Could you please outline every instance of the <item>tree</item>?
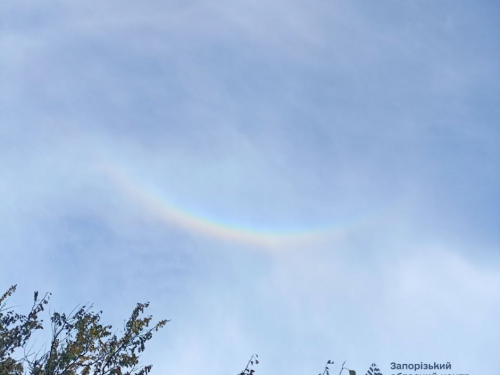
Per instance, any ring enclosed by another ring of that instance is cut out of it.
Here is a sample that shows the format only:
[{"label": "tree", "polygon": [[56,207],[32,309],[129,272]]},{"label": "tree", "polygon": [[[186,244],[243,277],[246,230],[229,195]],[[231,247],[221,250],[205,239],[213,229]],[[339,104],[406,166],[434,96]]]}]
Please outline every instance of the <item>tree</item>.
[{"label": "tree", "polygon": [[[258,356],[257,354],[253,354],[247,364],[246,368],[241,372],[237,375],[254,375],[255,371],[253,368],[254,364],[256,365],[259,364]],[[328,360],[325,366],[324,370],[322,374],[321,373],[318,375],[330,375],[330,369],[329,365],[333,365],[335,361],[331,360]],[[349,372],[349,375],[356,375],[356,371],[346,368],[345,365],[346,361],[344,361],[340,370],[339,375],[342,375],[343,371],[345,370]]]},{"label": "tree", "polygon": [[[113,333],[111,325],[102,325],[100,322],[102,311],[92,312],[92,305],[77,307],[68,314],[55,312],[50,315],[51,337],[49,344],[35,353],[29,346],[30,339],[34,332],[43,328],[43,320],[39,317],[45,309],[50,299],[50,294],[45,294],[41,299],[35,291],[33,305],[27,315],[16,313],[11,307],[7,307],[7,300],[16,290],[16,284],[7,290],[0,298],[0,375],[148,375],[151,371],[153,365],[139,366],[139,356],[145,349],[145,343],[152,338],[153,333],[164,327],[169,320],[162,320],[152,325],[152,316],[142,316],[149,303],[138,303],[124,327],[120,335]],[[254,375],[253,366],[259,364],[258,354],[252,355],[245,368],[239,375]],[[329,375],[329,365],[333,365],[335,361],[329,360],[326,364],[322,375]],[[356,375],[355,371],[345,367],[343,362],[339,375],[345,370],[351,375]]]},{"label": "tree", "polygon": [[40,317],[50,299],[50,293],[39,299],[38,292],[34,292],[34,301],[30,311],[27,315],[15,313],[13,309],[7,306],[7,300],[16,290],[15,284],[0,297],[0,375],[146,375],[151,371],[152,365],[140,366],[139,361],[140,355],[145,349],[145,343],[152,338],[153,333],[164,327],[169,320],[162,320],[153,325],[151,316],[142,316],[150,303],[138,303],[120,334],[112,331],[112,326],[100,324],[102,311],[96,312],[92,311],[92,305],[78,307],[68,314],[55,312],[50,315],[51,329],[51,337],[49,345],[35,353],[30,351],[29,340],[34,332],[43,328],[43,321]]}]

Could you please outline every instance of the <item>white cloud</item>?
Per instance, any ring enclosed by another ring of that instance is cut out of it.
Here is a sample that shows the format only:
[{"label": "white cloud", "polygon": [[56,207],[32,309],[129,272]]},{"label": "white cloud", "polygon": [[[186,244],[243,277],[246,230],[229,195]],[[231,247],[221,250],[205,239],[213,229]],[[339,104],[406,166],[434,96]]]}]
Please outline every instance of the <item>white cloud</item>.
[{"label": "white cloud", "polygon": [[[27,1],[0,5],[9,15],[0,43],[6,57],[0,62],[3,71],[0,167],[0,230],[3,246],[0,263],[14,265],[0,272],[2,286],[20,275],[16,265],[23,268],[24,290],[47,289],[61,296],[57,304],[66,305],[90,299],[119,321],[136,300],[151,299],[156,313],[174,319],[152,347],[151,360],[160,371],[216,373],[241,370],[250,354],[257,351],[263,358],[259,373],[320,371],[326,359],[348,360],[359,372],[366,361],[439,360],[460,362],[462,371],[490,371],[496,359],[498,303],[494,296],[500,285],[496,255],[498,238],[490,230],[495,203],[496,137],[490,94],[479,94],[493,72],[493,53],[472,44],[479,32],[475,23],[473,38],[461,44],[466,12],[453,14],[453,29],[445,6],[434,5],[435,13],[413,4],[361,9],[355,4],[323,4],[319,2],[145,2],[52,2],[53,8]],[[127,171],[142,188],[160,191],[184,208],[241,225],[250,223],[263,228],[340,228],[343,235],[324,238],[310,246],[298,244],[277,253],[266,253],[240,243],[230,243],[163,222],[117,188],[101,170],[103,160]],[[485,112],[470,97],[485,104]],[[389,15],[392,8],[401,18]]]}]

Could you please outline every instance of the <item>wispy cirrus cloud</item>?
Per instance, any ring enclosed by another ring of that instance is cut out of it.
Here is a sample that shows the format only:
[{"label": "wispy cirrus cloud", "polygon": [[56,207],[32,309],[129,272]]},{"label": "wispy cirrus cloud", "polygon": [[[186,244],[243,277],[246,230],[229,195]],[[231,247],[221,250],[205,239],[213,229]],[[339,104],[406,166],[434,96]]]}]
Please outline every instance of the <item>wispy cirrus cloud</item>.
[{"label": "wispy cirrus cloud", "polygon": [[[163,340],[154,343],[149,357],[158,370],[186,373],[236,371],[255,350],[265,358],[259,371],[301,373],[321,370],[325,358],[348,358],[356,370],[375,360],[388,363],[396,359],[451,360],[466,371],[488,371],[496,365],[492,349],[498,346],[495,318],[499,309],[493,294],[498,285],[498,136],[495,105],[498,47],[492,10],[447,3],[354,4],[294,1],[254,2],[110,2],[46,3],[22,2],[0,4],[4,15],[0,45],[5,54],[0,58],[2,122],[0,129],[0,231],[3,243],[0,264],[18,265],[31,276],[18,281],[26,291],[48,289],[61,296],[55,303],[65,306],[91,299],[118,321],[137,300],[152,300],[156,315],[172,318]],[[263,232],[296,232],[320,228],[343,228],[342,236],[328,236],[314,243],[294,243],[279,252],[268,252],[244,241],[228,241],[209,231],[155,214],[168,204],[192,219]],[[141,193],[157,193],[150,210],[136,195],[127,193],[102,168],[109,165],[124,172]],[[1,284],[10,284],[19,278],[18,267],[2,267]]]}]

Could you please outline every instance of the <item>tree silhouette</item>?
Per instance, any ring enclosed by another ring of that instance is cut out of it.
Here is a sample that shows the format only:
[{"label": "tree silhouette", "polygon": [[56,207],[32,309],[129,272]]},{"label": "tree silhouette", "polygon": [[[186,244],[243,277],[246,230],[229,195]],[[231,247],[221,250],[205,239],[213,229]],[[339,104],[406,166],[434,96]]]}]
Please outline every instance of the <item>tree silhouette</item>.
[{"label": "tree silhouette", "polygon": [[[140,355],[145,349],[145,345],[159,329],[163,328],[169,320],[161,320],[153,325],[151,316],[143,316],[150,303],[138,303],[120,333],[112,330],[112,325],[104,325],[100,323],[102,311],[96,312],[92,311],[93,305],[83,305],[76,308],[68,314],[56,312],[50,313],[50,342],[35,353],[29,345],[30,339],[37,330],[43,329],[43,321],[40,317],[48,305],[51,294],[47,293],[41,299],[35,291],[32,307],[27,315],[16,313],[13,308],[7,306],[7,300],[16,290],[16,285],[9,288],[0,298],[0,375],[148,375],[151,371],[152,365],[143,366],[139,364]],[[244,370],[237,375],[255,375],[254,365],[259,364],[258,354],[252,354]],[[334,364],[334,360],[328,360],[322,375],[330,375],[330,365]],[[355,371],[347,369],[343,362],[339,375],[345,370],[349,370],[349,375],[356,375]]]},{"label": "tree silhouette", "polygon": [[137,303],[120,334],[113,332],[111,325],[104,325],[100,323],[102,311],[96,312],[92,311],[92,305],[78,307],[68,314],[55,312],[50,315],[51,329],[51,338],[49,346],[32,353],[28,347],[29,340],[35,331],[43,328],[43,321],[39,316],[45,309],[51,294],[46,294],[39,300],[38,292],[34,292],[34,302],[28,315],[19,314],[6,305],[8,299],[16,290],[15,284],[0,297],[0,375],[133,375],[146,375],[151,371],[152,365],[139,366],[140,355],[145,349],[145,343],[152,338],[154,332],[165,326],[168,320],[162,320],[153,325],[151,316],[142,316],[150,303]]}]

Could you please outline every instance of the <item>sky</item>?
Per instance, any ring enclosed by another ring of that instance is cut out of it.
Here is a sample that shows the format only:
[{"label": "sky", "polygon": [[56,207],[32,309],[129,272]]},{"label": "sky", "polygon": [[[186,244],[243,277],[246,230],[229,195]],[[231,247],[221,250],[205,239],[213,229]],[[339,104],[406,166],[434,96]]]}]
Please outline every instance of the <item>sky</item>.
[{"label": "sky", "polygon": [[172,320],[149,342],[142,363],[153,363],[153,374],[204,375],[238,374],[254,352],[260,357],[256,375],[321,373],[327,360],[334,360],[333,373],[345,359],[347,367],[362,375],[375,362],[384,375],[393,374],[390,363],[452,363],[452,373],[491,374],[500,367],[500,126],[499,3],[492,1],[367,1],[281,0],[199,1],[155,0],[61,1],[3,0],[0,11],[0,290],[19,284],[13,303],[28,310],[33,291],[52,292],[51,309],[68,312],[79,303],[92,302],[106,322],[119,327],[138,302],[150,301],[153,317]]}]

